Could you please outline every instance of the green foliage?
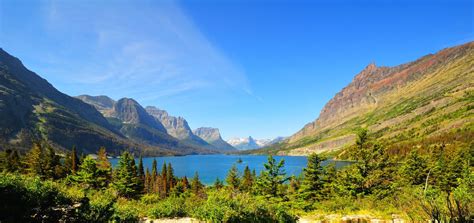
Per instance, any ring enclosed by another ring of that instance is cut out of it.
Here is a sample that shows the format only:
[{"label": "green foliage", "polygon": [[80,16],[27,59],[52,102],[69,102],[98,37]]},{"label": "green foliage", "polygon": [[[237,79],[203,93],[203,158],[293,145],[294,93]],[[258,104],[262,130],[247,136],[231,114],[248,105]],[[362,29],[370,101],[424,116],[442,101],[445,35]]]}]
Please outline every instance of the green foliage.
[{"label": "green foliage", "polygon": [[117,168],[114,172],[114,177],[113,184],[114,188],[118,191],[119,195],[126,197],[132,197],[136,196],[139,191],[139,179],[136,173],[136,168],[134,164],[134,160],[132,155],[128,152],[124,152],[121,156],[118,162]]},{"label": "green foliage", "polygon": [[277,164],[273,156],[269,155],[267,163],[264,164],[264,169],[261,173],[257,181],[257,187],[260,194],[274,197],[279,196],[278,191],[279,193],[278,187],[282,184],[289,180],[289,179],[283,169],[284,165],[284,159],[280,160]]},{"label": "green foliage", "polygon": [[237,190],[238,189],[240,184],[240,180],[238,170],[235,163],[229,171],[227,175],[226,180],[227,185],[233,189],[233,190]]},{"label": "green foliage", "polygon": [[182,198],[174,196],[170,196],[164,200],[159,202],[151,209],[149,213],[150,217],[155,218],[163,218],[167,217],[171,218],[178,217],[183,217],[187,215],[187,213],[185,207],[185,202],[184,198]]},{"label": "green foliage", "polygon": [[299,193],[300,196],[306,201],[310,203],[322,198],[322,191],[325,183],[323,179],[324,171],[324,167],[323,169],[322,162],[326,159],[316,154],[311,154],[308,159],[307,167],[303,169],[304,176]]},{"label": "green foliage", "polygon": [[247,192],[252,190],[254,183],[255,179],[250,170],[248,166],[246,166],[243,173],[241,185],[241,190],[243,191],[247,191]]}]

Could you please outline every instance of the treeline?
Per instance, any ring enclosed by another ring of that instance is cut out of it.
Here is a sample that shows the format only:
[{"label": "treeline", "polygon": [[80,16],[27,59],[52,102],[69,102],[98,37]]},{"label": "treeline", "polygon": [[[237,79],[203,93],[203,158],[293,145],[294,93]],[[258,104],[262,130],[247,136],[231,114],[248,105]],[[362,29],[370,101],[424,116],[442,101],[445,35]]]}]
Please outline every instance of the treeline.
[{"label": "treeline", "polygon": [[[307,165],[299,176],[287,176],[284,170],[285,162],[269,156],[263,170],[258,174],[247,166],[240,173],[236,163],[229,171],[225,180],[216,179],[214,185],[206,186],[200,182],[198,173],[190,180],[186,177],[177,177],[171,164],[163,163],[160,171],[155,159],[150,170],[144,168],[142,158],[136,163],[132,154],[124,151],[114,169],[108,160],[105,148],[101,148],[96,158],[89,156],[78,157],[74,149],[64,156],[60,156],[51,148],[46,145],[35,144],[29,152],[23,156],[14,151],[8,150],[3,153],[1,169],[3,173],[0,182],[1,195],[6,201],[2,203],[0,221],[4,222],[17,221],[38,221],[39,216],[59,216],[54,221],[82,222],[86,220],[90,222],[119,221],[135,221],[144,217],[156,218],[189,216],[212,222],[295,222],[298,216],[320,213],[326,214],[337,213],[353,213],[368,210],[375,214],[389,216],[396,214],[411,221],[468,222],[473,220],[474,194],[474,147],[472,143],[464,147],[455,147],[444,144],[428,148],[415,148],[403,158],[393,156],[385,146],[373,140],[367,130],[360,130],[357,136],[356,144],[345,152],[357,162],[338,170],[333,164],[323,166],[326,157],[315,154],[309,155]],[[36,201],[34,197],[60,197],[60,199]],[[43,187],[56,189],[47,196]],[[37,187],[30,186],[31,182],[38,182]],[[49,184],[56,185],[52,187],[44,186]],[[31,207],[26,210],[20,207]]]}]

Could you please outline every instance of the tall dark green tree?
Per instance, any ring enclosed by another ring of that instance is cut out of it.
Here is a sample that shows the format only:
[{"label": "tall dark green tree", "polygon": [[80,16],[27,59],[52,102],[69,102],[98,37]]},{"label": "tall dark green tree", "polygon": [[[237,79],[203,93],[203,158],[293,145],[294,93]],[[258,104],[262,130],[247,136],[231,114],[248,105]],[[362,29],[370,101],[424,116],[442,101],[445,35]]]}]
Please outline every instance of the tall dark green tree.
[{"label": "tall dark green tree", "polygon": [[132,197],[138,194],[139,191],[137,189],[139,180],[136,173],[136,168],[134,165],[134,159],[132,155],[128,152],[124,152],[120,157],[117,167],[114,172],[114,177],[113,184],[114,188],[118,191],[119,195],[126,197]]},{"label": "tall dark green tree", "polygon": [[168,174],[166,162],[164,162],[161,171],[161,183],[160,194],[163,196],[167,196],[168,192],[169,192],[168,187],[169,185],[167,179],[168,181],[167,172]]},{"label": "tall dark green tree", "polygon": [[248,166],[246,166],[243,173],[241,185],[240,185],[242,190],[245,191],[250,191],[252,189],[254,181],[254,179],[250,170]]},{"label": "tall dark green tree", "polygon": [[2,169],[6,170],[8,172],[16,172],[20,170],[21,166],[20,157],[17,150],[14,150],[8,149],[4,152],[3,156],[4,154],[2,165],[3,165]]},{"label": "tall dark green tree", "polygon": [[324,173],[324,169],[321,163],[326,159],[317,154],[314,153],[308,156],[307,167],[303,169],[303,173],[304,177],[301,186],[300,191],[300,195],[304,200],[312,202],[321,199],[322,195],[322,191],[325,183],[323,177]]},{"label": "tall dark green tree", "polygon": [[223,184],[222,180],[218,179],[220,178],[218,176],[214,182],[213,187],[217,189],[219,189],[223,188],[224,185]]},{"label": "tall dark green tree", "polygon": [[172,167],[171,163],[168,163],[167,169],[166,170],[167,172],[166,177],[167,187],[167,191],[169,191],[174,187],[175,183],[174,169]]},{"label": "tall dark green tree", "polygon": [[229,171],[226,178],[226,182],[230,188],[231,188],[234,190],[238,190],[240,185],[240,180],[238,170],[235,163]]},{"label": "tall dark green tree", "polygon": [[284,159],[281,160],[277,163],[273,156],[269,154],[267,163],[263,164],[265,169],[261,172],[257,182],[258,188],[258,193],[269,196],[274,197],[278,196],[278,187],[290,179],[286,175],[284,168]]},{"label": "tall dark green tree", "polygon": [[203,185],[200,180],[199,177],[198,172],[196,171],[194,176],[191,182],[191,191],[196,195],[201,195],[203,191]]},{"label": "tall dark green tree", "polygon": [[420,185],[424,183],[428,173],[428,166],[427,159],[419,155],[417,151],[416,150],[412,150],[408,156],[406,158],[404,162],[399,169],[400,177],[406,182],[413,185]]},{"label": "tall dark green tree", "polygon": [[83,161],[79,167],[78,171],[72,176],[72,179],[76,182],[80,184],[85,188],[87,189],[94,188],[98,188],[101,186],[105,185],[105,180],[107,179],[99,177],[99,172],[97,166],[97,161],[93,158],[90,156],[88,156],[83,159]]}]

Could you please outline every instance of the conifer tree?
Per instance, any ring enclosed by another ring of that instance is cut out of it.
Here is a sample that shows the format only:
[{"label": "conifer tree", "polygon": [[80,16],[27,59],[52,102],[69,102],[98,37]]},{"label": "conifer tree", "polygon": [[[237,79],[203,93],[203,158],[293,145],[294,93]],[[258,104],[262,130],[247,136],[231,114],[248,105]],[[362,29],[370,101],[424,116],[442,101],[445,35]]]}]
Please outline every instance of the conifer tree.
[{"label": "conifer tree", "polygon": [[159,185],[158,184],[158,177],[157,162],[155,158],[152,163],[152,167],[150,183],[150,191],[155,193],[161,190]]},{"label": "conifer tree", "polygon": [[138,178],[136,174],[136,167],[134,167],[134,160],[132,155],[127,152],[123,152],[119,160],[117,167],[114,173],[114,178],[113,185],[121,196],[130,197],[134,196],[138,193],[137,188]]},{"label": "conifer tree", "polygon": [[139,159],[138,170],[138,175],[142,180],[143,182],[145,179],[145,174],[144,169],[142,156],[140,155]]},{"label": "conifer tree", "polygon": [[232,190],[236,190],[239,188],[240,182],[238,171],[238,170],[235,163],[229,171],[226,178],[226,182],[230,188],[234,189]]},{"label": "conifer tree", "polygon": [[280,160],[277,164],[276,161],[271,154],[270,156],[269,154],[267,163],[264,164],[264,169],[261,174],[257,182],[258,186],[259,192],[264,195],[276,197],[278,194],[278,186],[286,182],[289,178],[285,176],[286,174],[283,168],[284,166],[284,159]]},{"label": "conifer tree", "polygon": [[151,190],[150,189],[152,188],[151,181],[151,174],[149,170],[149,168],[146,169],[145,178],[145,182],[144,187],[145,193],[151,193]]},{"label": "conifer tree", "polygon": [[71,164],[70,169],[71,167],[71,173],[73,173],[73,174],[78,170],[79,162],[78,154],[77,153],[76,148],[74,145],[71,152]]},{"label": "conifer tree", "polygon": [[20,170],[21,164],[19,155],[17,150],[15,150],[7,149],[4,154],[5,158],[4,156],[3,170],[4,169],[8,172],[15,172],[19,170]]},{"label": "conifer tree", "polygon": [[174,171],[172,167],[171,163],[168,163],[167,172],[166,176],[167,178],[166,182],[168,183],[167,187],[168,187],[167,191],[169,191],[174,187],[175,183],[174,180],[175,182],[174,175]]},{"label": "conifer tree", "polygon": [[224,184],[223,186],[223,183],[219,178],[218,176],[215,181],[213,186],[215,187],[213,188],[219,189],[223,188]]},{"label": "conifer tree", "polygon": [[110,162],[107,157],[107,153],[105,147],[100,147],[98,152],[98,156],[96,161],[97,171],[97,175],[99,184],[98,186],[101,187],[105,187],[111,182],[112,178],[112,167]]},{"label": "conifer tree", "polygon": [[184,190],[188,190],[190,187],[189,182],[186,176],[185,175],[182,179],[182,183],[184,188]]},{"label": "conifer tree", "polygon": [[317,154],[314,153],[308,156],[307,167],[303,169],[303,174],[304,176],[300,190],[300,195],[304,200],[313,202],[321,198],[321,195],[324,184],[323,176],[324,174],[324,169],[322,163],[325,159]]},{"label": "conifer tree", "polygon": [[163,196],[167,196],[168,192],[168,187],[169,185],[167,179],[168,181],[167,172],[167,167],[166,162],[164,162],[162,167],[161,176],[161,181],[160,186],[161,184],[160,193]]},{"label": "conifer tree", "polygon": [[248,166],[246,166],[244,170],[243,176],[242,179],[241,187],[243,191],[249,191],[251,190],[253,185],[254,179],[250,170]]},{"label": "conifer tree", "polygon": [[42,177],[44,176],[43,167],[43,149],[39,143],[33,143],[33,145],[31,149],[27,154],[25,158],[25,164],[27,167],[26,172],[31,175],[34,175]]},{"label": "conifer tree", "polygon": [[196,195],[201,195],[203,187],[203,186],[199,178],[198,172],[196,171],[194,176],[191,182],[191,188],[192,192]]},{"label": "conifer tree", "polygon": [[79,183],[85,187],[86,189],[93,188],[98,188],[104,185],[105,185],[105,178],[103,178],[99,177],[99,172],[97,166],[97,161],[93,158],[90,156],[86,156],[83,160],[78,170],[72,178],[75,182]]}]

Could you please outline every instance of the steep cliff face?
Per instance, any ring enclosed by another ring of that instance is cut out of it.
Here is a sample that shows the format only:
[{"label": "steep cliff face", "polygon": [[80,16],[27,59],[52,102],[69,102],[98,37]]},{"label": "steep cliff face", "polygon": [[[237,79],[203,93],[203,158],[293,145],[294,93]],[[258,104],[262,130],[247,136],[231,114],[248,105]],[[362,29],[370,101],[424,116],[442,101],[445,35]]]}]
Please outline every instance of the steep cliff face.
[{"label": "steep cliff face", "polygon": [[[471,96],[474,82],[473,67],[474,41],[463,45],[442,50],[435,54],[430,54],[412,62],[393,67],[379,67],[372,63],[354,77],[352,82],[338,93],[325,105],[317,119],[307,125],[288,139],[280,149],[282,153],[303,154],[338,149],[353,143],[354,137],[352,133],[359,127],[367,127],[375,133],[383,134],[385,138],[392,138],[406,131],[415,131],[424,136],[437,134],[451,124],[460,122],[462,126],[469,125],[472,115],[472,111],[459,112],[460,116],[434,124],[439,130],[427,133],[418,126],[432,118],[440,118],[451,111],[457,111],[463,107],[472,105]],[[412,120],[417,116],[417,120]]]},{"label": "steep cliff face", "polygon": [[220,134],[219,129],[215,128],[205,127],[200,127],[202,128],[195,129],[193,132],[195,135],[201,138],[210,144],[219,149],[222,151],[235,151],[236,149],[225,141],[222,138]]},{"label": "steep cliff face", "polygon": [[159,109],[153,106],[147,106],[146,111],[158,121],[162,123],[166,129],[169,134],[174,137],[185,142],[196,146],[200,146],[211,150],[220,151],[220,149],[213,146],[204,140],[197,136],[193,134],[193,133],[187,122],[184,118],[171,116],[164,110]]}]

